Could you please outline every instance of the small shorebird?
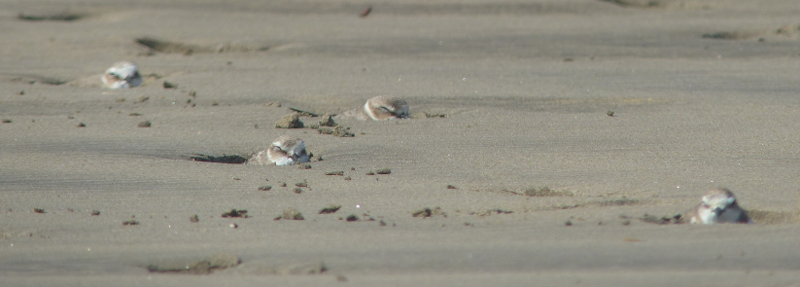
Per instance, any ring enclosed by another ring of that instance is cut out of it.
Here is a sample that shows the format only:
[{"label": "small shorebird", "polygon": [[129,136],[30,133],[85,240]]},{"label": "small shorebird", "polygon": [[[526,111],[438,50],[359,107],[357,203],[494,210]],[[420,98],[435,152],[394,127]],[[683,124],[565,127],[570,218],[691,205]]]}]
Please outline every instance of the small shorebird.
[{"label": "small shorebird", "polygon": [[371,119],[377,121],[409,118],[408,105],[406,101],[401,99],[385,96],[378,96],[368,100],[362,107],[347,111],[337,116],[336,118],[355,118],[361,120],[366,120]]},{"label": "small shorebird", "polygon": [[113,89],[130,88],[139,86],[142,82],[142,78],[138,71],[138,66],[134,63],[126,61],[118,62],[108,69],[102,77],[102,81],[107,88]]},{"label": "small shorebird", "polygon": [[306,150],[304,141],[298,138],[294,138],[287,135],[283,135],[274,140],[271,147],[265,151],[261,151],[252,156],[248,162],[261,165],[271,164],[273,163],[277,165],[291,165],[297,163],[309,162],[309,156]]},{"label": "small shorebird", "polygon": [[747,214],[737,203],[733,193],[729,190],[724,188],[715,188],[710,190],[702,197],[702,201],[697,205],[690,220],[690,224],[705,224],[728,223],[740,223],[753,224],[753,221]]}]

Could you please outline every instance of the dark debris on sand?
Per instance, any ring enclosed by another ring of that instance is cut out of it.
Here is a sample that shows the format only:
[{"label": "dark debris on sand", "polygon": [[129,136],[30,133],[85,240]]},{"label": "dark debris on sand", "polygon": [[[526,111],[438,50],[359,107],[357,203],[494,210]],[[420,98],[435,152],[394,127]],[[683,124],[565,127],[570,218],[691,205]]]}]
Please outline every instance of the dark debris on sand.
[{"label": "dark debris on sand", "polygon": [[319,214],[328,214],[337,212],[342,206],[340,205],[334,205],[332,204],[327,207],[323,208],[319,211]]},{"label": "dark debris on sand", "polygon": [[447,217],[446,213],[439,207],[436,207],[432,209],[428,207],[423,208],[412,213],[413,218],[414,217],[419,217],[426,218],[436,216],[440,216]]},{"label": "dark debris on sand", "polygon": [[221,215],[224,218],[246,218],[250,217],[247,214],[248,211],[244,209],[239,210],[235,209],[232,209],[228,212],[226,212]]}]

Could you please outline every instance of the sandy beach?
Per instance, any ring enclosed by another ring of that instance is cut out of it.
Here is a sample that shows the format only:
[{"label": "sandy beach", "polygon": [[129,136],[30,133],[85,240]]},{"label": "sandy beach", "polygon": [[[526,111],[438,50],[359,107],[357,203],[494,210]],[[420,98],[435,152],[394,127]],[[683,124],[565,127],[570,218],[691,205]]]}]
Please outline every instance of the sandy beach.
[{"label": "sandy beach", "polygon": [[[800,7],[792,0],[747,1],[743,0],[543,0],[531,1],[471,0],[362,0],[306,1],[210,0],[129,1],[111,0],[0,0],[0,275],[3,286],[412,286],[800,286],[800,86]],[[318,116],[300,115],[305,128],[279,129],[275,124],[296,109],[319,115],[343,113],[380,94],[407,100],[412,118],[389,121],[335,120],[352,138],[320,132]],[[674,223],[696,205],[708,188],[729,187],[757,224],[690,225]],[[301,138],[313,156],[308,164],[278,166],[208,162],[195,159],[250,156],[267,148],[282,134]],[[102,87],[101,74],[118,61],[135,61],[145,82],[137,88],[113,90]],[[302,214],[303,220],[291,220],[290,208]]]}]

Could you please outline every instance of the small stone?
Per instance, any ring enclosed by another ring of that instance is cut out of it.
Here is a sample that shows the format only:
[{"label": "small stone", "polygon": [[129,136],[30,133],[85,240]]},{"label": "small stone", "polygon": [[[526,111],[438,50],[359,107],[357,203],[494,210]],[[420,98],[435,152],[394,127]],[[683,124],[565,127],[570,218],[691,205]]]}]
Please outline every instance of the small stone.
[{"label": "small stone", "polygon": [[190,217],[190,222],[195,223],[199,222],[199,218],[198,215],[195,214]]},{"label": "small stone", "polygon": [[270,185],[266,185],[264,186],[258,187],[258,190],[261,191],[267,191],[272,189],[272,186]]},{"label": "small stone", "polygon": [[336,126],[333,131],[332,135],[334,136],[343,137],[353,137],[356,135],[348,130],[350,129],[348,128],[344,128],[340,126]]},{"label": "small stone", "polygon": [[304,218],[301,213],[297,210],[293,208],[288,208],[281,214],[282,219],[287,220],[304,220]]},{"label": "small stone", "polygon": [[168,81],[164,81],[163,84],[163,88],[166,89],[172,89],[177,88],[177,85],[169,82]]},{"label": "small stone", "polygon": [[334,127],[337,125],[334,121],[331,114],[324,114],[319,122],[319,126],[323,126]]},{"label": "small stone", "polygon": [[565,223],[565,226],[572,226],[572,222],[569,220],[568,219]]},{"label": "small stone", "polygon": [[300,188],[298,187],[293,190],[293,192],[297,194],[299,194],[303,193],[303,190]]},{"label": "small stone", "polygon": [[344,171],[329,171],[331,172],[326,172],[325,175],[333,175],[342,176],[344,175]]},{"label": "small stone", "polygon": [[299,114],[295,113],[288,115],[280,120],[276,123],[276,128],[290,129],[295,128],[303,128],[304,126],[303,122],[299,120]]},{"label": "small stone", "polygon": [[612,117],[614,117],[614,111],[609,110],[606,112],[607,116]]},{"label": "small stone", "polygon": [[47,212],[44,209],[40,208],[35,208],[32,210],[36,213],[42,214]]},{"label": "small stone", "polygon": [[101,212],[98,210],[93,210],[90,214],[93,216],[99,216]]},{"label": "small stone", "polygon": [[456,186],[448,184],[446,187],[448,189],[458,189]]},{"label": "small stone", "polygon": [[380,169],[375,172],[378,174],[391,174],[391,170],[387,168],[383,168],[385,169]]},{"label": "small stone", "polygon": [[86,124],[82,122],[78,124],[77,127],[82,128],[82,127],[86,127]]},{"label": "small stone", "polygon": [[138,127],[143,128],[147,128],[151,127],[152,123],[149,121],[143,121],[139,123],[138,122]]},{"label": "small stone", "polygon": [[359,219],[359,217],[357,215],[353,214],[346,216],[346,221],[351,222],[360,220]]}]

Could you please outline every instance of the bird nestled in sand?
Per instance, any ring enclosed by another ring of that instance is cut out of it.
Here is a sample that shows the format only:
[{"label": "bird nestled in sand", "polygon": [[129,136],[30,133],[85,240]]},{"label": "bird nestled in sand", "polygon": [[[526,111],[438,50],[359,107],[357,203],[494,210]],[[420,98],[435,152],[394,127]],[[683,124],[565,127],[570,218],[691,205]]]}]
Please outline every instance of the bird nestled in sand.
[{"label": "bird nestled in sand", "polygon": [[252,156],[248,161],[248,163],[262,165],[274,164],[279,166],[284,165],[292,165],[296,163],[304,163],[310,161],[309,156],[306,150],[305,142],[301,139],[293,137],[287,135],[283,135],[274,140],[270,148],[265,151],[261,151]]},{"label": "bird nestled in sand", "polygon": [[379,121],[409,118],[409,107],[406,101],[402,99],[386,96],[378,96],[368,100],[363,106],[343,113],[336,116],[335,118],[340,119],[354,118],[360,120],[372,120]]},{"label": "bird nestled in sand", "polygon": [[138,71],[138,67],[135,63],[127,61],[116,62],[112,67],[108,68],[102,77],[102,80],[105,86],[110,89],[123,89],[136,87],[142,84],[142,78]]},{"label": "bird nestled in sand", "polygon": [[702,200],[693,211],[690,221],[691,224],[706,224],[729,223],[735,223],[754,224],[753,220],[748,216],[747,212],[738,205],[734,195],[730,190],[723,188],[715,188],[708,191],[702,198]]}]

